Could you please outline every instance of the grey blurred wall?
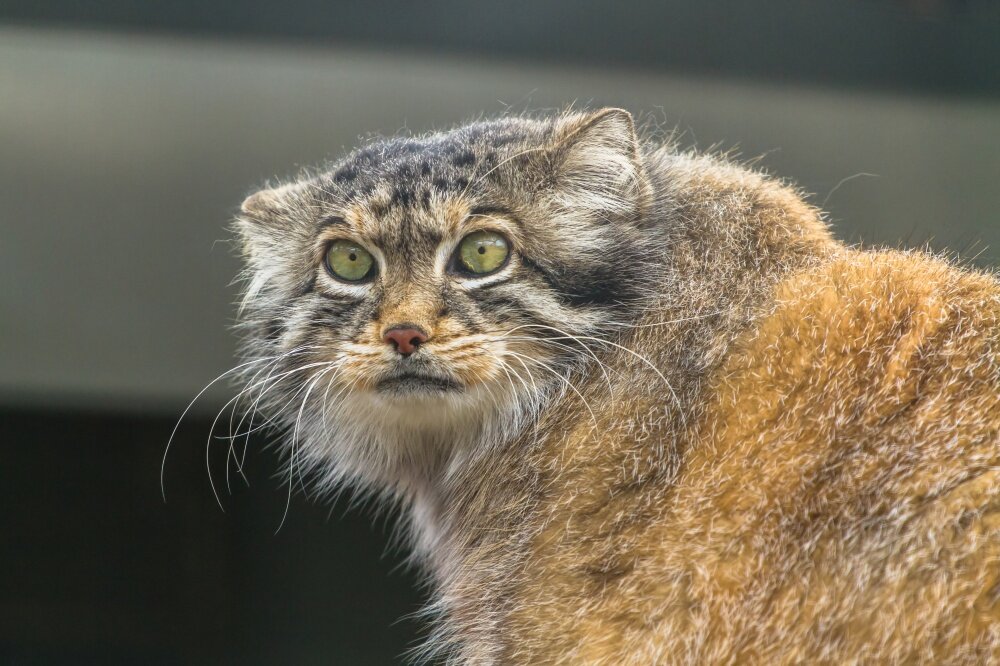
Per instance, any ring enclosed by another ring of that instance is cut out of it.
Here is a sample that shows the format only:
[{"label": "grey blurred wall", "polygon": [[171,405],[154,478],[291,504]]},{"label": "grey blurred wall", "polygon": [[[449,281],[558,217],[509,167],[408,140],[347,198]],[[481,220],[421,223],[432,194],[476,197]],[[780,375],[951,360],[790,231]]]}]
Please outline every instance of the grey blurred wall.
[{"label": "grey blurred wall", "polygon": [[[578,104],[623,106],[683,131],[686,143],[738,148],[747,157],[767,154],[762,163],[769,171],[796,181],[829,211],[839,236],[851,242],[948,246],[985,265],[1000,261],[1000,101],[920,97],[692,79],[608,69],[544,66],[322,48],[299,48],[119,35],[2,28],[0,32],[0,371],[0,403],[151,407],[175,412],[206,383],[233,364],[234,339],[229,331],[236,292],[229,284],[238,270],[225,227],[241,197],[270,177],[292,175],[298,167],[337,157],[367,132],[426,131],[486,114]],[[203,404],[215,406],[228,391],[220,387]]]}]

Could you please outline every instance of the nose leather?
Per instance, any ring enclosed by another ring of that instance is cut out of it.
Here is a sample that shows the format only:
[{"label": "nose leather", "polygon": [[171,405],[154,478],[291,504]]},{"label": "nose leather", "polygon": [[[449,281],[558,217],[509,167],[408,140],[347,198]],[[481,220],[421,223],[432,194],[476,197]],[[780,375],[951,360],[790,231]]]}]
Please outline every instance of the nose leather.
[{"label": "nose leather", "polygon": [[384,341],[394,347],[397,352],[404,356],[408,356],[417,350],[419,346],[428,340],[428,335],[421,329],[417,327],[407,325],[393,326],[385,332],[383,338]]}]

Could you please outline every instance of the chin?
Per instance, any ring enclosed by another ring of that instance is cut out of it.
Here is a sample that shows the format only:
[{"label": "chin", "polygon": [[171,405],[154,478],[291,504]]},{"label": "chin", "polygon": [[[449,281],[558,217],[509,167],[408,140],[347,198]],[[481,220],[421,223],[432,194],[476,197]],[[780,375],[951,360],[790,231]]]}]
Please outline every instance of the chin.
[{"label": "chin", "polygon": [[[421,480],[434,478],[478,451],[490,449],[534,413],[538,396],[520,391],[525,387],[501,374],[499,381],[486,367],[478,372],[413,363],[342,375],[330,391],[315,390],[312,412],[319,426],[311,429],[300,450],[327,481],[325,487],[334,487],[343,479],[374,489],[402,490]],[[327,394],[335,397],[324,401]]]},{"label": "chin", "polygon": [[397,374],[381,379],[375,384],[375,390],[378,395],[390,399],[394,398],[405,399],[432,399],[458,395],[464,393],[464,388],[462,384],[453,378],[436,375],[409,372]]}]

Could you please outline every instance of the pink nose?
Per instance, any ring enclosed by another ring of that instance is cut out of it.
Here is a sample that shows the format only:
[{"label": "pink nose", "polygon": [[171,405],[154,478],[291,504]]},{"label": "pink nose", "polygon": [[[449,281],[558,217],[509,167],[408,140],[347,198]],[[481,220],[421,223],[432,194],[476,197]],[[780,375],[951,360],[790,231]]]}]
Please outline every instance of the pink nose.
[{"label": "pink nose", "polygon": [[385,342],[395,347],[396,351],[404,356],[408,356],[414,352],[420,345],[428,340],[427,334],[419,328],[408,326],[396,326],[386,331],[383,337]]}]

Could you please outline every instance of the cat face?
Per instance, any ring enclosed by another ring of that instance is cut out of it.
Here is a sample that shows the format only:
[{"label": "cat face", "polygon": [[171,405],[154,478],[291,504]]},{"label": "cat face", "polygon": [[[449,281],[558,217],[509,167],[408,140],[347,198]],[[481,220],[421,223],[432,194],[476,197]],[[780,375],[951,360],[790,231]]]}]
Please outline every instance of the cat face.
[{"label": "cat face", "polygon": [[293,454],[303,468],[327,467],[332,475],[400,484],[400,477],[433,470],[458,449],[503,439],[534,415],[549,396],[568,387],[567,375],[591,355],[580,340],[606,335],[609,322],[638,299],[646,259],[642,218],[648,195],[631,118],[625,111],[611,110],[544,120],[509,119],[476,124],[422,138],[379,141],[352,154],[330,171],[250,196],[237,222],[247,263],[246,290],[240,317],[246,333],[248,395],[262,397],[254,404],[290,429]]}]

